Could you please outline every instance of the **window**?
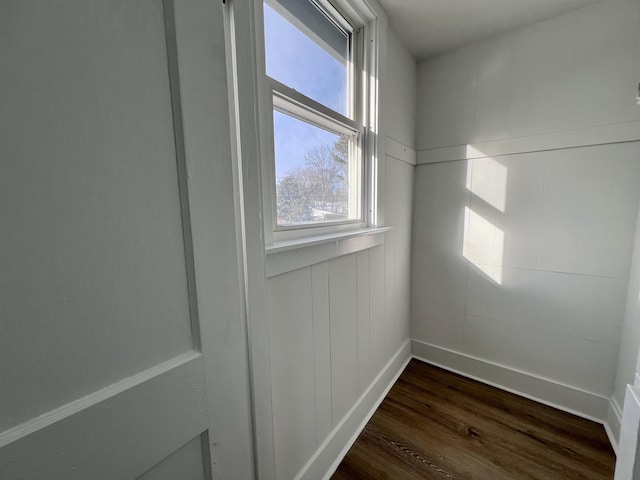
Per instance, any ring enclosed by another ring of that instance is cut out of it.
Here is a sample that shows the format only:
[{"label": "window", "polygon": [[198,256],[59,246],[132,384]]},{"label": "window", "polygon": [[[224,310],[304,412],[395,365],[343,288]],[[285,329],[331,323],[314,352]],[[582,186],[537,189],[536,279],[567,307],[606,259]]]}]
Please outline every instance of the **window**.
[{"label": "window", "polygon": [[365,181],[368,167],[364,150],[363,106],[364,90],[356,81],[363,69],[362,40],[360,34],[346,18],[326,0],[264,0],[265,62],[272,103],[271,131],[273,155],[266,181],[274,235],[290,233],[296,231],[311,234],[310,227],[353,227],[366,225],[367,190]]}]

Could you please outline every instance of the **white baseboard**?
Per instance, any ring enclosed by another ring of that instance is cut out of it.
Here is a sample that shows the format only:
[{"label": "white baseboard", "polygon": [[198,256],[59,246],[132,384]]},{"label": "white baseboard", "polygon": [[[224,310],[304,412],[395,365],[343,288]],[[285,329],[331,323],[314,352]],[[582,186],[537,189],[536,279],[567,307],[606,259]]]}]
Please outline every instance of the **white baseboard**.
[{"label": "white baseboard", "polygon": [[618,452],[618,445],[622,420],[622,409],[615,398],[612,396],[609,400],[606,420],[603,425],[613,448],[617,456]]},{"label": "white baseboard", "polygon": [[521,371],[502,365],[416,340],[412,340],[412,353],[415,358],[515,394],[605,425],[609,404],[609,399],[600,395],[586,391],[526,372]]},{"label": "white baseboard", "polygon": [[408,339],[400,348],[350,410],[342,421],[338,424],[298,475],[295,480],[315,480],[320,478],[329,479],[372,416],[408,363],[411,358],[411,343]]}]

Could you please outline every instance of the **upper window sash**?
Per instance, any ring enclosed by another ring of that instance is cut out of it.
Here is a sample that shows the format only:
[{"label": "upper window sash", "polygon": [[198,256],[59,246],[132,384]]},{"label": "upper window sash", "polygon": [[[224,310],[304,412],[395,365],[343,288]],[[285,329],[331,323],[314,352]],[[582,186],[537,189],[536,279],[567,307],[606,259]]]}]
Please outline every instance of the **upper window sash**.
[{"label": "upper window sash", "polygon": [[[356,71],[354,61],[356,50],[356,32],[346,19],[328,2],[320,0],[265,0],[265,15],[269,17],[272,28],[265,29],[266,63],[267,75],[290,88],[296,90],[353,120],[357,120],[359,104]],[[288,43],[290,39],[285,35],[292,35],[295,30],[299,35],[299,47],[291,50]],[[327,85],[333,85],[328,90]],[[298,57],[294,54],[297,49]]]}]

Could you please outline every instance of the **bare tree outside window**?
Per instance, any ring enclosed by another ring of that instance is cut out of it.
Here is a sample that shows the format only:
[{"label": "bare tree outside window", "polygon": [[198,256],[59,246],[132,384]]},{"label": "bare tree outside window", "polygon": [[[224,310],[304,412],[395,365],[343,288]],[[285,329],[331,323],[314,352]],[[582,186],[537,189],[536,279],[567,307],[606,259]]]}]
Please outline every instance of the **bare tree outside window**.
[{"label": "bare tree outside window", "polygon": [[276,185],[276,197],[278,224],[283,225],[292,225],[307,223],[341,221],[348,218],[349,187],[348,138],[341,137],[330,146],[324,145],[312,149],[304,155],[304,165],[291,169],[278,179]]}]

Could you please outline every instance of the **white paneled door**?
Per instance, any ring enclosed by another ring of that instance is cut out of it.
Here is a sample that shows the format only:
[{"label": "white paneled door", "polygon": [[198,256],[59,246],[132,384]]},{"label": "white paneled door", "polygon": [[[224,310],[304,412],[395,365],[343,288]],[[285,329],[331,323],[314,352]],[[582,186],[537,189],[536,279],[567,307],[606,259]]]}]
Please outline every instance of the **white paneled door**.
[{"label": "white paneled door", "polygon": [[237,479],[253,478],[248,359],[238,251],[222,2],[213,0],[5,0],[0,3],[0,361],[0,478],[4,480]]}]

